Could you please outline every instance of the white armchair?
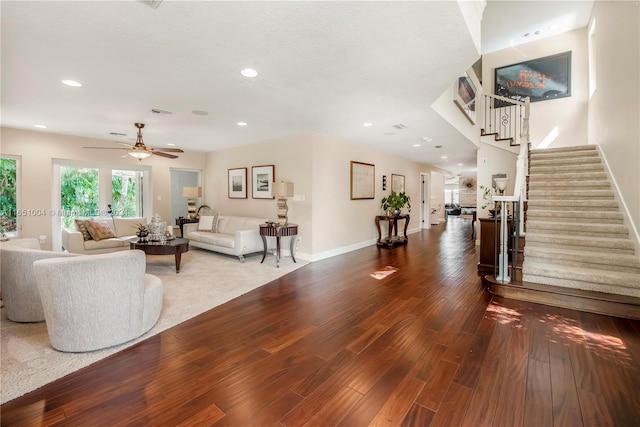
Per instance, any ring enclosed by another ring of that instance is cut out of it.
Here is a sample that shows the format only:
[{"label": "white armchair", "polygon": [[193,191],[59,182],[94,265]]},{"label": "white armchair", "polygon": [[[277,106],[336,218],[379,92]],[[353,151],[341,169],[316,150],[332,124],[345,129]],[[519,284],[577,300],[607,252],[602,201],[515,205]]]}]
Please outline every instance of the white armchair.
[{"label": "white armchair", "polygon": [[41,260],[34,263],[34,270],[41,298],[49,336],[52,347],[63,352],[86,352],[117,345],[139,337],[155,325],[159,317],[162,305],[162,281],[157,277],[145,273],[146,266],[145,253],[139,250],[131,250],[105,254],[85,255],[69,258]]},{"label": "white armchair", "polygon": [[76,256],[69,253],[40,250],[39,240],[35,238],[25,238],[3,242],[0,246],[0,279],[2,290],[2,296],[5,307],[7,319],[17,322],[40,322],[45,320],[41,300],[33,270],[34,261],[43,259]]}]

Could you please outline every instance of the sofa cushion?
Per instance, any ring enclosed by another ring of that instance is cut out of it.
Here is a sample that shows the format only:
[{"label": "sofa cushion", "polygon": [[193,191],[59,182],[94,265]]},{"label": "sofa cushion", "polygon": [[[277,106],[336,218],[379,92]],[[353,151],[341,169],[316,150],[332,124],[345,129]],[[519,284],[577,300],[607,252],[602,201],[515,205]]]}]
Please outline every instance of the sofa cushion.
[{"label": "sofa cushion", "polygon": [[121,248],[125,245],[129,245],[129,241],[121,238],[109,238],[96,241],[98,240],[89,240],[84,243],[84,249],[87,250],[104,249],[117,248]]},{"label": "sofa cushion", "polygon": [[92,237],[87,228],[86,224],[86,220],[79,219],[75,219],[75,224],[76,228],[83,236],[84,241],[92,240]]},{"label": "sofa cushion", "polygon": [[85,224],[93,240],[99,241],[104,239],[113,238],[117,237],[112,227],[108,222],[112,222],[108,220],[86,220]]},{"label": "sofa cushion", "polygon": [[246,217],[229,216],[224,218],[228,219],[224,222],[219,222],[218,233],[233,234],[238,231],[247,229],[245,225],[246,221]]}]

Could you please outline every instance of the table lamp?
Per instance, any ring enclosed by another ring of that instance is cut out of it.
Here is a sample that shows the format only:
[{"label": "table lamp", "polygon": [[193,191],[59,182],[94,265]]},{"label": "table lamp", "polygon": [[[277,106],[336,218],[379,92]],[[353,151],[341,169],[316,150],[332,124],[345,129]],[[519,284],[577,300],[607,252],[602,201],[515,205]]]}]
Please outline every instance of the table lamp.
[{"label": "table lamp", "polygon": [[277,198],[278,214],[278,223],[282,226],[287,225],[288,221],[287,214],[288,210],[286,197],[293,197],[294,193],[294,184],[291,182],[286,182],[282,181],[280,182],[274,183],[272,193],[275,198]]},{"label": "table lamp", "polygon": [[196,218],[197,214],[196,207],[196,201],[195,199],[202,196],[202,191],[201,187],[183,187],[183,197],[187,197],[188,213],[188,217],[192,219]]}]

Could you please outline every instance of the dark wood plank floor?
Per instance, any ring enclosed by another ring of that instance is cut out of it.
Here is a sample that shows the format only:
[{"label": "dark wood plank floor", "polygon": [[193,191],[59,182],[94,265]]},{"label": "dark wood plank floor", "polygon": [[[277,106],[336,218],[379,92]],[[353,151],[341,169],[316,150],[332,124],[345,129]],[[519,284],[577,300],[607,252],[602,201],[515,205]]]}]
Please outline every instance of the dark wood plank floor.
[{"label": "dark wood plank floor", "polygon": [[370,247],[308,265],[259,289],[164,332],[115,355],[0,407],[3,425],[134,426],[224,425],[231,426],[368,426],[640,426],[640,322],[493,298],[483,289],[476,268],[478,254],[469,233],[469,221],[453,218],[447,223],[411,236],[407,246],[390,249]]}]

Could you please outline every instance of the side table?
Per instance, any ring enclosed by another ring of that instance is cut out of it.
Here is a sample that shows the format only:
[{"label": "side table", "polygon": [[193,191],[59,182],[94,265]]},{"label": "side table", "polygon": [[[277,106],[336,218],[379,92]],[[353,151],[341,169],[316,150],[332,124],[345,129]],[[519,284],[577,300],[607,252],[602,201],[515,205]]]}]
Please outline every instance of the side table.
[{"label": "side table", "polygon": [[180,237],[184,237],[183,230],[183,225],[187,223],[198,223],[200,219],[196,218],[190,218],[180,217],[175,219],[176,225],[178,225],[180,230]]},{"label": "side table", "polygon": [[263,263],[267,253],[267,244],[266,237],[276,237],[276,263],[279,268],[279,262],[281,258],[281,246],[280,241],[281,237],[291,236],[290,250],[292,261],[296,262],[294,254],[295,244],[295,237],[298,233],[298,225],[296,224],[279,225],[275,224],[262,224],[258,227],[260,228],[260,233],[263,243],[263,257],[260,263]]},{"label": "side table", "polygon": [[[408,242],[407,233],[408,226],[410,219],[410,214],[398,215],[393,216],[379,215],[375,217],[375,221],[378,234],[377,245],[385,247],[393,247],[397,245],[402,245]],[[380,221],[388,221],[388,234],[386,238],[382,238],[380,226]],[[398,236],[397,228],[398,228],[398,220],[405,220],[403,236]]]}]

